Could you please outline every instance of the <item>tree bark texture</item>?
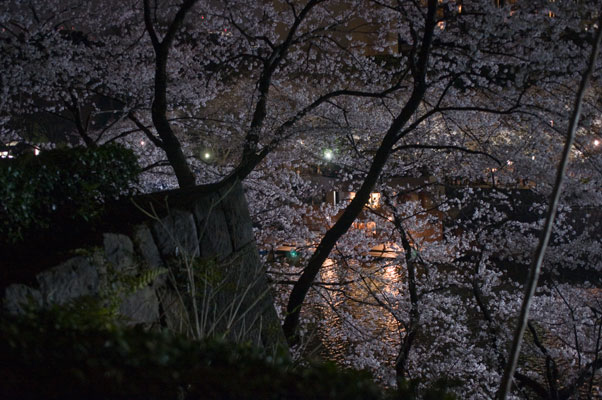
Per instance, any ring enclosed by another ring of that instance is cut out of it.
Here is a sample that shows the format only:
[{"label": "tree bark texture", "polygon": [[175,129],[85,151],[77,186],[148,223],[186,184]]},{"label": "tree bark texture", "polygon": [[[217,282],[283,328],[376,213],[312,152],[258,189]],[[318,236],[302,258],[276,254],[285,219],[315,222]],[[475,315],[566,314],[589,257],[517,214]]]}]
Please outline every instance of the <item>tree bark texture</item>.
[{"label": "tree bark texture", "polygon": [[414,87],[410,98],[399,114],[393,121],[381,143],[374,157],[368,173],[356,195],[338,220],[325,234],[293,288],[287,306],[287,314],[282,327],[290,345],[298,342],[297,330],[299,322],[300,311],[306,296],[317,274],[338,240],[346,233],[363,209],[392,151],[394,145],[400,138],[399,133],[416,111],[422,100],[426,91],[426,73],[429,53],[435,25],[435,17],[437,4],[437,0],[429,0],[424,32],[419,59],[415,69],[417,72],[414,77],[415,81]]},{"label": "tree bark texture", "polygon": [[167,66],[169,51],[176,33],[189,10],[193,7],[197,0],[187,0],[181,5],[161,42],[157,36],[152,21],[149,0],[144,0],[144,8],[145,26],[152,42],[155,55],[155,68],[154,97],[151,110],[152,120],[156,130],[162,142],[162,148],[165,152],[168,160],[174,171],[180,187],[193,187],[196,181],[184,154],[180,142],[174,133],[167,118]]}]

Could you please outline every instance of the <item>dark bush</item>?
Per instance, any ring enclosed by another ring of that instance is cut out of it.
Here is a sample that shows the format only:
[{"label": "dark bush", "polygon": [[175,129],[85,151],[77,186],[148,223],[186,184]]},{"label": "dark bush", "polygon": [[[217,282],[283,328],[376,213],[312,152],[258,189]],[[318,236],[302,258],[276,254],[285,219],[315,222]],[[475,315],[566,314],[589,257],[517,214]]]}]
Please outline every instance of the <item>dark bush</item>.
[{"label": "dark bush", "polygon": [[452,389],[462,387],[462,382],[444,377],[442,377],[429,385],[420,389],[420,379],[405,379],[398,383],[396,398],[399,400],[416,400],[420,399],[425,400],[458,400],[458,398],[452,391]]},{"label": "dark bush", "polygon": [[127,192],[136,180],[139,173],[139,168],[136,157],[130,150],[118,145],[105,145],[92,148],[73,148],[44,151],[38,156],[27,154],[14,159],[0,159],[0,242],[14,243],[25,238],[29,231],[46,229],[53,224],[66,220],[77,221],[91,221],[102,213],[104,202]]},{"label": "dark bush", "polygon": [[382,399],[381,391],[364,372],[342,370],[332,364],[322,364],[305,367],[293,366],[285,353],[267,354],[255,347],[214,340],[198,342],[164,332],[154,332],[136,328],[108,327],[104,324],[85,324],[83,329],[80,318],[72,319],[64,312],[54,309],[25,317],[0,316],[0,390],[0,398],[35,398],[138,399],[365,399]]}]

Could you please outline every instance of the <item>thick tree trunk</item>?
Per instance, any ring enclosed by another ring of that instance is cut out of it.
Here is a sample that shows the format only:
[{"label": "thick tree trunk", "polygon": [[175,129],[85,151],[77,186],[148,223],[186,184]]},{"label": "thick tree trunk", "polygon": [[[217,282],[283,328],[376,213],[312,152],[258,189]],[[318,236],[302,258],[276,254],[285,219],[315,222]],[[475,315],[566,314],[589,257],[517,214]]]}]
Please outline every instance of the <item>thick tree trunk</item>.
[{"label": "thick tree trunk", "polygon": [[[300,310],[307,293],[321,267],[339,238],[344,235],[362,210],[367,201],[388,158],[395,141],[398,130],[391,128],[383,141],[376,154],[369,172],[355,197],[335,224],[326,233],[308,263],[299,279],[295,284],[291,293],[287,307],[287,314],[283,325],[283,329],[290,344],[297,343],[296,330],[298,325]],[[400,129],[406,121],[400,122]]]},{"label": "thick tree trunk", "polygon": [[344,235],[361,212],[369,197],[391,153],[393,147],[400,138],[401,130],[414,114],[421,102],[426,91],[426,73],[429,52],[435,24],[436,0],[429,0],[424,33],[421,48],[420,57],[416,66],[415,83],[412,95],[400,113],[394,120],[377,151],[368,173],[355,197],[347,207],[340,218],[325,234],[292,290],[287,307],[287,314],[282,327],[290,345],[298,342],[297,330],[301,308],[307,294],[317,274],[339,238]]},{"label": "thick tree trunk", "polygon": [[163,149],[171,166],[173,169],[179,184],[181,188],[191,187],[195,186],[196,182],[195,176],[192,172],[184,154],[180,143],[173,133],[174,132],[167,133],[158,131],[159,135],[163,140]]},{"label": "thick tree trunk", "polygon": [[66,106],[67,110],[73,115],[73,121],[76,127],[78,133],[84,142],[87,147],[96,147],[95,141],[88,135],[87,130],[87,123],[84,123],[76,96],[72,92],[71,97],[71,103],[67,103]]},{"label": "thick tree trunk", "polygon": [[155,89],[154,91],[155,97],[152,104],[152,120],[158,134],[162,141],[162,147],[165,152],[169,162],[174,170],[176,176],[180,187],[191,187],[195,185],[195,178],[190,168],[183,152],[181,144],[172,129],[167,119],[167,100],[166,96],[167,84],[167,73],[166,69],[168,52],[166,46],[161,46],[161,48],[156,50]]},{"label": "thick tree trunk", "polygon": [[154,99],[152,105],[152,120],[158,135],[162,143],[162,148],[165,152],[169,162],[174,171],[180,187],[183,188],[195,186],[196,181],[183,152],[181,144],[172,129],[167,118],[167,65],[169,50],[176,33],[188,12],[198,0],[186,0],[180,7],[168,29],[163,41],[159,40],[152,24],[149,1],[144,0],[145,25],[152,42],[155,53],[155,68]]}]

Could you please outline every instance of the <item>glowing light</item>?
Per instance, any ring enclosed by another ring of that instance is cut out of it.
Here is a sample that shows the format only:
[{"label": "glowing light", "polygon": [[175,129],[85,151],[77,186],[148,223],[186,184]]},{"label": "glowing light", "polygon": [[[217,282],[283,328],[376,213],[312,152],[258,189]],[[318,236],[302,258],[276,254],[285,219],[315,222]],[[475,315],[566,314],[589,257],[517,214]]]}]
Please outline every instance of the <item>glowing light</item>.
[{"label": "glowing light", "polygon": [[[389,265],[384,268],[383,274],[385,278],[386,278],[388,282],[395,282],[399,279],[399,275],[397,271],[397,266],[393,265]],[[389,285],[387,286],[391,286],[393,285]]]},{"label": "glowing light", "polygon": [[[334,280],[336,277],[335,272],[334,270],[330,268],[331,269],[325,269],[321,272],[323,272],[323,276],[330,280]],[[335,265],[334,261],[332,260],[333,259],[327,258],[322,265],[324,267],[329,267]]]},{"label": "glowing light", "polygon": [[330,161],[334,158],[334,154],[332,150],[328,149],[325,149],[327,150],[324,150],[323,155],[324,159],[328,160],[326,161]]},{"label": "glowing light", "polygon": [[530,158],[533,160],[535,160],[535,156],[534,155]]},{"label": "glowing light", "polygon": [[140,141],[140,145],[143,146],[145,145],[145,141]]},{"label": "glowing light", "polygon": [[40,150],[38,148],[34,148],[34,155],[36,156],[40,154]]},{"label": "glowing light", "polygon": [[380,203],[381,194],[379,193],[372,193],[370,194],[369,205],[372,207],[379,207]]},{"label": "glowing light", "polygon": [[595,141],[594,139],[593,145],[596,147],[598,147],[600,144],[601,143],[600,140],[596,139]]},{"label": "glowing light", "polygon": [[211,158],[211,154],[208,152],[204,152],[203,155],[203,157],[205,160],[209,160]]},{"label": "glowing light", "polygon": [[511,166],[512,164],[513,166],[513,161],[511,160],[507,160],[507,165]]},{"label": "glowing light", "polygon": [[461,3],[458,7],[458,13],[462,13],[462,6]]}]

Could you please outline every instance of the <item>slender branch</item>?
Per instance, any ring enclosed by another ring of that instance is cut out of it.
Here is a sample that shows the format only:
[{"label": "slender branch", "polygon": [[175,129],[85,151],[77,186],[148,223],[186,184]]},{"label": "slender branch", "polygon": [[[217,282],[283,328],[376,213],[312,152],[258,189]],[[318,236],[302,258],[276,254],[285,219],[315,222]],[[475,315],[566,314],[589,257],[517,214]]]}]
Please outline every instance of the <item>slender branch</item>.
[{"label": "slender branch", "polygon": [[[594,365],[597,363],[600,358],[599,357],[600,348],[602,335],[602,319],[599,319],[601,320],[595,322],[599,322],[598,327],[598,331],[596,339],[595,352],[595,357],[593,361]],[[591,394],[593,388],[594,382],[595,370],[592,365],[592,373],[590,378],[589,387],[589,393]],[[594,315],[596,316],[597,314],[594,310]],[[595,323],[594,325],[594,331],[595,329]]]},{"label": "slender branch", "polygon": [[144,20],[146,29],[149,34],[152,44],[155,49],[159,49],[160,43],[153,25],[151,14],[150,6],[149,1],[151,0],[143,0],[144,14]]},{"label": "slender branch", "polygon": [[587,67],[581,80],[570,120],[566,143],[564,147],[560,164],[558,168],[554,186],[544,228],[536,250],[534,259],[530,269],[529,276],[525,286],[525,296],[522,303],[520,313],[509,354],[508,361],[501,383],[497,399],[505,400],[511,388],[512,380],[518,360],[523,335],[526,328],[531,302],[534,295],[544,256],[553,228],[554,219],[558,206],[565,173],[568,165],[570,152],[575,136],[580,116],[583,99],[594,69],[602,37],[602,13],[598,20],[598,29]]},{"label": "slender branch", "polygon": [[296,33],[301,24],[312,9],[324,0],[310,0],[295,19],[284,40],[281,44],[274,48],[269,58],[264,62],[264,66],[258,84],[259,93],[249,130],[246,136],[242,155],[241,164],[247,163],[249,159],[255,159],[255,156],[259,139],[259,132],[261,129],[267,113],[267,102],[273,74],[286,56],[292,44]]},{"label": "slender branch", "polygon": [[586,379],[589,377],[593,378],[596,373],[602,368],[602,359],[596,358],[595,360],[584,365],[572,382],[568,385],[563,388],[560,392],[561,397],[567,399],[580,387],[584,384]]},{"label": "slender branch", "polygon": [[185,0],[178,10],[171,24],[170,24],[161,44],[161,45],[169,49],[173,41],[178,30],[182,24],[187,14],[197,1],[198,0]]},{"label": "slender branch", "polygon": [[558,380],[558,370],[556,362],[552,357],[548,350],[545,346],[541,341],[537,332],[533,324],[529,321],[527,325],[530,332],[533,338],[533,341],[535,345],[540,351],[544,356],[546,361],[545,370],[546,379],[548,383],[548,387],[550,394],[553,398],[558,398],[557,378]]},{"label": "slender branch", "polygon": [[415,113],[424,97],[427,88],[426,77],[428,66],[428,58],[433,38],[437,0],[429,0],[418,67],[421,72],[415,78],[414,87],[409,99],[396,118],[392,122],[379,147],[374,157],[369,171],[355,197],[345,209],[335,224],[326,232],[316,250],[310,258],[299,280],[291,292],[287,306],[287,313],[283,326],[284,331],[288,341],[292,344],[298,340],[297,331],[300,313],[305,297],[314,279],[339,238],[346,233],[362,210],[386,163],[393,147],[399,139],[399,132]]},{"label": "slender branch", "polygon": [[163,144],[162,140],[154,135],[147,126],[145,126],[131,111],[129,114],[128,112],[128,117],[138,128],[140,130],[149,138],[154,145],[162,149],[163,145]]},{"label": "slender branch", "polygon": [[76,96],[72,93],[70,93],[71,103],[66,102],[66,108],[72,113],[74,118],[73,121],[79,134],[85,143],[89,147],[93,147],[96,145],[93,139],[87,134],[87,130],[83,123],[79,105]]},{"label": "slender branch", "polygon": [[452,151],[455,150],[471,154],[482,155],[493,160],[499,165],[503,164],[500,160],[488,153],[483,151],[473,150],[459,146],[453,145],[432,145],[412,144],[404,145],[400,145],[394,148],[393,151],[394,152],[402,150],[415,148],[418,149],[427,149],[444,150],[448,150]]},{"label": "slender branch", "polygon": [[518,372],[515,372],[515,378],[519,384],[524,387],[528,388],[538,395],[541,399],[545,399],[549,398],[548,393],[544,386],[540,383],[532,378],[529,377]]},{"label": "slender branch", "polygon": [[385,203],[391,208],[394,219],[394,224],[396,229],[400,235],[405,258],[408,275],[408,284],[410,296],[410,318],[407,324],[407,333],[401,343],[399,351],[395,362],[396,378],[399,386],[406,377],[406,369],[409,356],[413,343],[419,331],[421,315],[419,308],[419,298],[417,289],[416,264],[415,249],[410,245],[409,234],[403,225],[403,220],[394,207],[389,197],[385,196]]},{"label": "slender branch", "polygon": [[250,152],[239,164],[225,180],[244,180],[251,171],[272,151],[284,140],[285,140],[291,135],[285,135],[286,132],[305,116],[318,107],[323,104],[334,98],[344,96],[350,96],[372,98],[382,98],[400,88],[396,85],[379,92],[368,92],[345,89],[334,91],[323,95],[288,119],[275,130],[273,139],[257,153]]},{"label": "slender branch", "polygon": [[150,164],[146,166],[141,169],[141,172],[145,172],[157,167],[164,166],[168,166],[170,165],[168,161],[166,160],[161,160],[154,163]]}]

